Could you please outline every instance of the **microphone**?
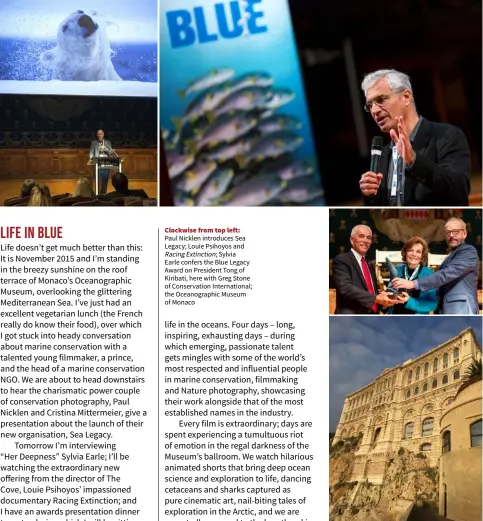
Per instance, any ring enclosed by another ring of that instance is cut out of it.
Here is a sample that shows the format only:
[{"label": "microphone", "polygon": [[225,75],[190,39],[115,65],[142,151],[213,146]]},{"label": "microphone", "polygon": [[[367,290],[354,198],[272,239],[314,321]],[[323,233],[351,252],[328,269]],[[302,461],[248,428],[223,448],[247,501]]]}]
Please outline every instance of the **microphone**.
[{"label": "microphone", "polygon": [[116,151],[109,145],[107,145],[108,151],[112,152],[114,154],[118,157],[119,157]]},{"label": "microphone", "polygon": [[379,173],[380,169],[380,165],[383,145],[383,140],[381,136],[376,136],[372,139],[371,152],[371,156],[370,171],[375,173]]}]

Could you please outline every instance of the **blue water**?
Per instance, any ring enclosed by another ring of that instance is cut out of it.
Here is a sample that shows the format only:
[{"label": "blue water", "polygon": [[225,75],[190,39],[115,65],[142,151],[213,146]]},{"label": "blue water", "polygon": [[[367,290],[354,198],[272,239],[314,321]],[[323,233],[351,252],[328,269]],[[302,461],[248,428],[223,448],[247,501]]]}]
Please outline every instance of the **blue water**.
[{"label": "blue water", "polygon": [[[0,80],[16,80],[45,81],[50,79],[49,73],[39,65],[38,61],[41,53],[56,46],[55,42],[31,40],[0,39]],[[151,44],[116,44],[111,46],[115,54],[112,58],[113,66],[124,81],[157,82],[157,46],[155,42]]]}]

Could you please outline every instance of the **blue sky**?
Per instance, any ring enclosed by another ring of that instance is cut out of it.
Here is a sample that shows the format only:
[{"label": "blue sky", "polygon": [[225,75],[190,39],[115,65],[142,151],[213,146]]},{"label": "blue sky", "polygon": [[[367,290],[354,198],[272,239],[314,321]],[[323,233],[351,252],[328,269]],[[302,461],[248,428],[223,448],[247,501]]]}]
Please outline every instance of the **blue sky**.
[{"label": "blue sky", "polygon": [[93,0],[41,0],[0,0],[1,11],[0,24],[0,33],[3,37],[53,40],[56,36],[58,27],[63,20],[72,13],[80,9],[86,12],[95,11],[114,24],[109,27],[109,37],[111,41],[133,42],[146,42],[157,41],[157,0],[139,0],[130,2],[115,0],[105,0],[101,2]]},{"label": "blue sky", "polygon": [[396,366],[408,359],[417,357],[440,344],[455,336],[468,327],[472,327],[481,346],[482,324],[481,317],[476,316],[460,317],[427,316],[399,317],[380,316],[376,317],[346,317],[338,316],[329,318],[330,357],[329,402],[329,424],[330,432],[335,431],[343,405],[344,397],[374,380],[384,369]]}]

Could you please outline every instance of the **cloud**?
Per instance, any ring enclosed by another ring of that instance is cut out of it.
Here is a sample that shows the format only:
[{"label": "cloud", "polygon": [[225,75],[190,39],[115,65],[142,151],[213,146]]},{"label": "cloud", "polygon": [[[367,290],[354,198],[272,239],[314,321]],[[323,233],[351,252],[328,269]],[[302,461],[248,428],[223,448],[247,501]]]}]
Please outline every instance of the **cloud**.
[{"label": "cloud", "polygon": [[352,317],[334,316],[329,318],[329,427],[331,432],[335,431],[343,406],[345,396],[370,383],[386,369],[402,364],[406,360],[416,358],[452,338],[468,327],[473,327],[478,341],[481,345],[482,326],[480,317],[413,316],[409,317],[386,316],[370,317]]}]

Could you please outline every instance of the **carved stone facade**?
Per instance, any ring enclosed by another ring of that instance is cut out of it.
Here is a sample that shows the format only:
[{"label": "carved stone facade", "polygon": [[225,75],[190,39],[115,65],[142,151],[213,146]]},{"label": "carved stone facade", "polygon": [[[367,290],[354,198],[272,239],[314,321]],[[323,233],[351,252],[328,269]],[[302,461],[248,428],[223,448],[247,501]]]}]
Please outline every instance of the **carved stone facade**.
[{"label": "carved stone facade", "polygon": [[417,452],[423,452],[429,459],[429,466],[437,468],[442,446],[440,431],[440,421],[446,407],[451,404],[461,383],[463,374],[472,361],[481,359],[481,348],[478,344],[472,329],[468,328],[455,337],[415,359],[408,360],[401,365],[390,369],[385,369],[375,381],[347,396],[345,400],[340,420],[333,440],[333,444],[348,437],[363,435],[360,447],[355,456],[354,468],[351,481],[359,481],[366,480],[374,484],[381,484],[390,458],[401,449]]}]

